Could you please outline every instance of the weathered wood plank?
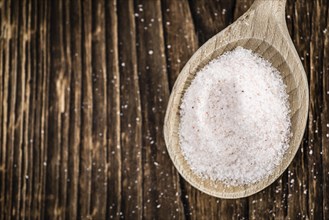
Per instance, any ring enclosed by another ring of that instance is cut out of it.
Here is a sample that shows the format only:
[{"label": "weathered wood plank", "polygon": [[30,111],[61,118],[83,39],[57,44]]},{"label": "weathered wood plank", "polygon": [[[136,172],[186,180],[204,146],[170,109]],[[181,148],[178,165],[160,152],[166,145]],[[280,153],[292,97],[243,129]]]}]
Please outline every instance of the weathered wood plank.
[{"label": "weathered wood plank", "polygon": [[2,112],[1,116],[2,120],[1,127],[1,164],[0,199],[1,203],[0,204],[0,209],[4,211],[1,212],[1,219],[5,219],[6,214],[10,211],[7,208],[8,204],[7,201],[8,201],[7,197],[6,190],[8,190],[6,185],[8,173],[12,170],[7,167],[7,151],[10,149],[7,149],[8,111],[8,104],[9,99],[8,95],[9,79],[9,44],[11,37],[10,21],[11,11],[7,10],[9,2],[5,1],[2,6],[1,11],[1,57],[2,57],[1,62],[2,63],[1,68],[1,74],[2,102],[1,104],[2,108],[1,112]]},{"label": "weathered wood plank", "polygon": [[[311,3],[310,10],[311,24],[310,28],[311,32],[310,38],[312,42],[310,46],[310,99],[309,132],[309,140],[310,152],[308,155],[308,171],[309,183],[308,181],[309,201],[308,209],[310,219],[323,219],[323,212],[324,210],[323,203],[324,198],[329,196],[323,193],[323,157],[322,159],[323,152],[323,148],[328,147],[324,145],[322,139],[326,138],[325,133],[322,129],[323,121],[326,118],[322,118],[323,112],[324,97],[325,93],[323,91],[323,64],[327,61],[323,60],[324,52],[323,30],[327,27],[328,5],[327,1],[318,0]],[[324,113],[328,115],[328,112]]]},{"label": "weathered wood plank", "polygon": [[27,88],[29,88],[28,93],[26,97],[29,103],[26,110],[26,128],[25,126],[26,133],[26,137],[27,145],[26,143],[27,150],[25,162],[26,166],[26,175],[30,176],[30,180],[27,184],[26,191],[26,201],[23,200],[20,202],[25,203],[25,218],[32,218],[32,204],[34,195],[33,190],[35,182],[34,170],[39,168],[33,166],[33,161],[35,160],[35,156],[33,147],[36,141],[34,132],[36,128],[35,119],[35,115],[36,98],[35,100],[36,92],[36,74],[34,74],[34,69],[36,65],[35,47],[36,37],[36,16],[33,12],[33,1],[28,1],[27,10],[27,15],[28,19],[27,26],[28,38],[27,49],[27,66],[26,64],[27,72],[27,81],[26,79]]},{"label": "weathered wood plank", "polygon": [[[323,183],[323,219],[329,219],[329,146],[329,88],[329,63],[323,62],[322,66],[323,76],[323,88],[322,92],[323,98],[323,108],[321,114],[322,121],[321,125],[322,131],[322,147],[323,145],[322,151]],[[329,11],[327,6],[327,12],[324,19],[324,26],[322,30],[323,41],[324,45],[323,46],[323,61],[329,60]]]},{"label": "weathered wood plank", "polygon": [[71,49],[70,44],[71,40],[70,19],[70,1],[62,1],[62,23],[59,25],[62,25],[62,35],[63,39],[62,54],[64,60],[60,63],[64,66],[63,69],[63,78],[66,80],[62,82],[63,84],[61,89],[62,97],[62,101],[64,106],[61,115],[61,133],[61,145],[56,147],[60,148],[60,155],[59,178],[59,183],[58,208],[58,212],[59,218],[64,219],[66,215],[67,209],[69,209],[67,201],[68,185],[70,178],[68,175],[69,163],[69,151],[70,125],[71,94],[70,86],[72,77],[71,74],[71,64],[72,66],[71,57]]},{"label": "weathered wood plank", "polygon": [[36,128],[34,132],[35,140],[33,149],[34,155],[33,167],[38,169],[34,169],[33,176],[35,180],[33,191],[34,195],[32,202],[32,217],[39,219],[43,219],[45,215],[45,202],[46,198],[45,191],[47,167],[47,152],[48,118],[48,110],[47,112],[48,105],[49,77],[50,61],[49,56],[50,50],[48,42],[49,40],[49,28],[50,12],[49,5],[45,1],[40,2],[34,1],[34,12],[37,16],[36,26],[35,53],[36,60],[33,73],[35,76],[36,88],[35,97],[36,101],[35,110],[35,120]]},{"label": "weathered wood plank", "polygon": [[36,85],[35,90],[35,97],[36,101],[35,108],[35,122],[36,128],[34,132],[35,138],[33,149],[34,158],[33,165],[35,168],[33,171],[33,178],[35,179],[32,190],[34,195],[32,201],[32,209],[31,214],[33,218],[40,219],[44,218],[45,214],[45,203],[46,197],[45,192],[47,165],[47,152],[48,118],[48,102],[49,80],[49,74],[50,62],[49,55],[50,51],[48,42],[49,40],[49,7],[47,3],[43,1],[41,2],[33,1],[34,7],[31,7],[35,10],[34,12],[37,16],[35,25],[37,29],[35,43],[35,56],[36,60],[34,66],[33,73]]},{"label": "weathered wood plank", "polygon": [[34,126],[33,107],[35,104],[33,97],[34,97],[34,93],[35,84],[31,84],[32,78],[32,55],[33,35],[35,31],[32,26],[32,23],[34,18],[32,14],[32,2],[27,0],[24,12],[26,17],[25,29],[24,38],[24,42],[26,46],[24,53],[26,57],[26,62],[24,66],[26,73],[25,88],[26,86],[26,94],[24,94],[26,102],[24,108],[24,139],[23,148],[24,152],[23,163],[24,166],[23,177],[28,175],[29,179],[24,183],[26,184],[23,188],[23,192],[21,200],[21,205],[20,218],[31,218],[31,205],[33,193],[32,191],[34,179],[33,172],[33,151],[34,137],[33,132],[35,128]]},{"label": "weathered wood plank", "polygon": [[93,162],[92,167],[92,185],[91,210],[92,218],[97,219],[106,219],[107,195],[107,135],[107,81],[105,36],[105,6],[103,1],[92,1],[92,12],[93,16],[92,25],[92,58],[93,98],[93,113],[92,136],[93,136],[92,157]]},{"label": "weathered wood plank", "polygon": [[[4,31],[4,25],[5,25],[3,21],[3,11],[4,5],[3,1],[1,2],[0,3],[0,143],[1,145],[2,136],[2,132],[3,126],[2,128],[3,122],[3,109],[4,97],[3,99],[4,91],[3,85],[4,73],[3,69],[4,65],[3,63],[4,53],[3,55],[4,50],[3,49],[5,40]],[[3,178],[5,170],[5,168],[3,164],[4,157],[2,152],[2,150],[3,152],[2,145],[0,147],[0,208],[2,208],[3,204],[2,188],[4,184],[4,180]]]},{"label": "weathered wood plank", "polygon": [[162,130],[163,122],[169,95],[169,90],[165,54],[165,46],[163,30],[163,25],[160,0],[152,1],[138,0],[135,5],[136,19],[138,48],[137,50],[139,79],[141,94],[142,118],[143,142],[143,190],[143,218],[158,219],[164,216],[181,219],[184,213],[176,210],[182,210],[182,204],[178,193],[179,189],[179,177],[172,164],[167,153]]},{"label": "weathered wood plank", "polygon": [[83,0],[81,3],[82,17],[82,49],[81,53],[82,59],[82,94],[81,92],[82,104],[81,106],[82,110],[81,136],[80,159],[80,164],[79,187],[78,199],[79,203],[78,210],[79,216],[77,217],[82,219],[91,217],[91,206],[92,188],[91,184],[92,172],[92,124],[93,111],[92,80],[92,31],[92,2],[87,0]]},{"label": "weathered wood plank", "polygon": [[[4,58],[4,54],[5,50],[4,50],[6,38],[5,35],[5,29],[6,25],[4,17],[5,12],[4,9],[5,6],[3,1],[1,1],[0,6],[0,145],[1,143],[0,150],[0,209],[4,211],[4,202],[5,198],[4,194],[5,178],[5,152],[6,150],[3,144],[4,136],[3,132],[5,123],[4,112],[5,104],[4,104],[6,100],[4,96],[5,92],[4,83],[5,74],[4,76],[4,65],[5,67]],[[0,215],[0,218],[3,219],[3,211]]]},{"label": "weathered wood plank", "polygon": [[77,0],[66,6],[70,12],[70,15],[66,18],[71,20],[68,23],[70,27],[65,27],[71,29],[71,39],[67,39],[66,44],[67,42],[66,50],[70,50],[66,52],[67,59],[71,59],[71,63],[70,68],[66,71],[69,71],[71,75],[70,89],[71,93],[70,96],[71,106],[69,110],[70,119],[69,128],[68,162],[67,204],[66,213],[65,217],[68,219],[76,219],[80,213],[78,213],[78,207],[79,171],[80,159],[79,155],[80,151],[79,150],[81,142],[81,111],[82,73],[82,50],[81,46],[82,38],[81,34],[82,32],[81,28],[82,24],[82,11],[81,2]]},{"label": "weathered wood plank", "polygon": [[25,55],[25,28],[26,17],[24,12],[25,8],[25,1],[22,1],[17,4],[18,15],[17,32],[18,35],[16,45],[17,43],[17,81],[16,94],[15,117],[16,117],[15,122],[14,153],[14,168],[16,168],[14,173],[14,177],[12,181],[16,183],[14,186],[12,202],[13,202],[12,217],[17,219],[21,214],[21,199],[25,192],[24,187],[27,181],[29,181],[29,176],[24,175],[23,171],[24,167],[23,158],[24,151],[23,138],[23,125],[24,117],[25,95],[26,90],[25,81],[26,74],[25,67],[26,56]]},{"label": "weathered wood plank", "polygon": [[62,126],[63,120],[62,116],[65,112],[65,88],[68,80],[65,71],[63,63],[65,63],[64,57],[63,38],[63,1],[57,1],[51,3],[50,20],[51,21],[50,28],[50,44],[51,54],[49,78],[49,106],[47,106],[47,110],[49,113],[48,146],[47,155],[48,163],[47,161],[46,194],[46,218],[58,218],[61,214],[61,207],[59,206],[60,188],[60,177],[62,160],[61,155],[62,135]]},{"label": "weathered wood plank", "polygon": [[187,0],[181,1],[165,0],[162,5],[163,21],[166,46],[167,62],[167,68],[169,77],[169,86],[171,90],[175,82],[177,77],[184,65],[197,49],[198,47],[198,41],[189,5]]},{"label": "weathered wood plank", "polygon": [[117,214],[121,217],[131,219],[142,218],[143,208],[143,189],[142,180],[143,176],[142,157],[142,127],[141,120],[142,116],[141,112],[140,89],[138,81],[136,41],[136,30],[134,10],[134,2],[131,0],[127,1],[118,1],[118,22],[120,77],[120,100],[121,110],[120,114],[121,118],[121,138],[122,184],[121,211]]},{"label": "weathered wood plank", "polygon": [[[9,26],[7,30],[9,35],[10,35],[10,39],[8,43],[9,51],[7,59],[8,59],[8,68],[6,73],[4,73],[8,75],[8,112],[9,112],[7,128],[7,134],[6,132],[8,142],[6,146],[7,150],[6,159],[6,185],[5,189],[6,193],[5,210],[4,209],[6,219],[10,219],[11,217],[17,215],[16,207],[17,203],[17,185],[20,180],[18,177],[20,173],[20,163],[18,168],[17,165],[17,160],[14,156],[18,154],[18,146],[14,144],[18,142],[14,140],[17,136],[15,123],[17,119],[17,113],[15,107],[16,106],[17,94],[16,96],[18,80],[17,81],[18,51],[18,29],[19,11],[18,4],[14,2],[9,2],[10,6],[9,7],[11,11],[10,14]],[[11,183],[15,181],[16,186]]]},{"label": "weathered wood plank", "polygon": [[20,161],[22,165],[21,179],[22,181],[20,186],[21,190],[20,197],[18,201],[19,203],[17,216],[23,219],[26,214],[26,201],[28,201],[27,195],[27,191],[30,187],[33,180],[32,177],[31,172],[28,172],[29,162],[29,157],[31,153],[29,146],[30,142],[33,142],[33,139],[28,139],[29,123],[29,108],[30,86],[29,82],[30,80],[30,73],[27,67],[28,67],[29,63],[28,46],[30,38],[30,34],[28,25],[30,22],[30,17],[28,13],[28,2],[25,0],[21,2],[21,13],[20,22],[21,26],[20,31],[20,58],[21,62],[20,66],[21,82],[21,106],[21,132],[21,141],[20,145],[21,159]]},{"label": "weathered wood plank", "polygon": [[107,218],[119,218],[119,214],[121,210],[121,193],[122,189],[121,174],[122,166],[121,157],[120,134],[121,134],[120,121],[120,76],[119,72],[118,37],[118,20],[116,8],[117,0],[113,0],[106,3],[106,43],[107,65],[108,73],[107,88],[107,99],[108,107],[107,111],[108,118],[107,122],[108,126],[107,134],[108,138],[108,151],[107,158],[109,166],[108,171],[108,188],[107,201],[108,205],[107,212]]}]

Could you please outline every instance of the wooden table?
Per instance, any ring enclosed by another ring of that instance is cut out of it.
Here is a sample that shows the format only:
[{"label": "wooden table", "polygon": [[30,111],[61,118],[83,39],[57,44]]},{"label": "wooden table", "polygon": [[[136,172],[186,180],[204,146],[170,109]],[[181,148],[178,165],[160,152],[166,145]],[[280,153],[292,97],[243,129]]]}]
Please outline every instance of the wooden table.
[{"label": "wooden table", "polygon": [[102,0],[52,0],[0,0],[0,199],[0,219],[16,219],[21,216],[30,219],[103,219],[118,218],[131,219],[281,219],[329,219],[329,62],[329,2],[325,0],[287,0],[287,21],[290,33],[306,69],[310,85],[310,108],[308,124],[303,143],[289,169],[272,185],[259,193],[247,198],[235,200],[225,200],[212,197],[198,191],[180,177],[168,156],[163,137],[163,121],[169,95],[178,74],[193,52],[208,39],[231,23],[250,7],[252,0]]}]

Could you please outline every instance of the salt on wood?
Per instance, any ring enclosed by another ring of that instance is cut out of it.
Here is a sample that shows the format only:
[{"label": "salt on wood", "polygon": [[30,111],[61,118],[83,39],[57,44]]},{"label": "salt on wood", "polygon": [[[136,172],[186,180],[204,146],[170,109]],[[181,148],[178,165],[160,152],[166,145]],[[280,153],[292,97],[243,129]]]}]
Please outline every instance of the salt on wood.
[{"label": "salt on wood", "polygon": [[269,176],[282,160],[284,154],[288,147],[291,136],[291,125],[288,98],[285,85],[279,72],[267,61],[251,51],[238,46],[235,50],[226,53],[211,62],[199,71],[184,94],[180,108],[180,121],[179,132],[180,144],[184,157],[193,172],[205,179],[217,180],[231,186],[250,184],[257,182]]}]

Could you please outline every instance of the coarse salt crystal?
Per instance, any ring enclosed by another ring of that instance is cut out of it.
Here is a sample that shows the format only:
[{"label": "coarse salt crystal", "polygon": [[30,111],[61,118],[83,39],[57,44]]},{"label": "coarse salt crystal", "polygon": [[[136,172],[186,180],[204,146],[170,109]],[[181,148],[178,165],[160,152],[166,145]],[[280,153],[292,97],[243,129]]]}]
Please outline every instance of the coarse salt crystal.
[{"label": "coarse salt crystal", "polygon": [[179,129],[180,145],[184,156],[192,171],[204,179],[220,180],[227,185],[241,185],[254,183],[269,176],[281,161],[285,152],[288,148],[291,135],[288,96],[286,92],[286,87],[279,72],[267,61],[250,51],[239,46],[234,50],[226,53],[211,62],[199,71],[189,87],[184,94],[180,108],[181,119]]}]

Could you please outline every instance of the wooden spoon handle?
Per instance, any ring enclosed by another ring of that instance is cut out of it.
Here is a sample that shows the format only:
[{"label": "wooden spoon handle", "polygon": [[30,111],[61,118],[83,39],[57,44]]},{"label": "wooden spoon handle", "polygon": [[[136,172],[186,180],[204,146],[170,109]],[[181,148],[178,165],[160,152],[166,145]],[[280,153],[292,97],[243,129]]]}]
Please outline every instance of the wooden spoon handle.
[{"label": "wooden spoon handle", "polygon": [[287,0],[257,0],[253,1],[256,3],[257,2],[261,2],[263,3],[266,2],[264,3],[268,2],[266,3],[272,2],[277,3],[283,5],[285,5]]},{"label": "wooden spoon handle", "polygon": [[282,10],[284,12],[286,5],[287,0],[255,0],[253,5],[257,6],[260,5],[265,5],[275,10],[276,9]]},{"label": "wooden spoon handle", "polygon": [[276,18],[281,22],[285,23],[285,8],[287,0],[255,0],[252,6],[251,5],[251,9],[258,11],[259,15],[263,15],[257,18],[260,19],[260,20],[270,16]]},{"label": "wooden spoon handle", "polygon": [[287,0],[255,0],[253,5],[262,5],[264,4],[269,6],[270,7],[274,7],[279,8],[284,10],[285,8],[285,7]]}]

